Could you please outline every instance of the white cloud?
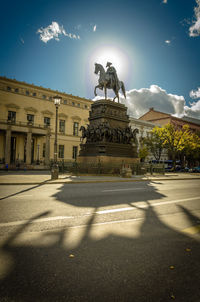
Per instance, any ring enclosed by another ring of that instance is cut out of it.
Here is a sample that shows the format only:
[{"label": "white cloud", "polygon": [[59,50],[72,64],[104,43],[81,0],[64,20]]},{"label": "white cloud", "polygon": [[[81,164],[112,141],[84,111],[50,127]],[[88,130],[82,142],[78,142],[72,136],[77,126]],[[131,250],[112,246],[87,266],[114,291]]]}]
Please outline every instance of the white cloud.
[{"label": "white cloud", "polygon": [[169,0],[163,0],[163,3],[166,4],[167,4],[167,1]]},{"label": "white cloud", "polygon": [[190,93],[190,97],[194,99],[200,98],[200,86],[196,91],[194,90],[193,89]]},{"label": "white cloud", "polygon": [[54,39],[58,41],[59,41],[59,36],[63,35],[68,37],[72,39],[80,39],[80,36],[71,33],[67,33],[63,27],[64,26],[60,26],[57,22],[52,22],[52,24],[51,24],[45,28],[41,27],[42,28],[38,29],[37,33],[40,34],[40,40],[44,42],[45,43],[47,43],[49,40]]},{"label": "white cloud", "polygon": [[165,40],[166,45],[167,44],[170,44],[172,42],[169,40]]},{"label": "white cloud", "polygon": [[195,118],[200,119],[200,100],[196,102],[190,104],[191,107],[187,106],[184,107],[185,113],[185,115],[191,117]]},{"label": "white cloud", "polygon": [[185,115],[196,118],[200,118],[200,101],[190,104],[190,107],[185,105],[185,100],[183,96],[172,94],[167,93],[165,90],[156,85],[151,85],[150,88],[133,89],[126,92],[127,97],[126,100],[120,94],[120,102],[125,104],[128,108],[129,115],[138,118],[147,112],[153,106],[155,110],[167,113],[169,113],[178,117],[181,117]]},{"label": "white cloud", "polygon": [[97,25],[95,24],[93,28],[93,32],[96,32]]},{"label": "white cloud", "polygon": [[195,21],[194,19],[193,24],[189,29],[189,36],[191,37],[195,37],[200,36],[200,0],[196,0],[197,5],[194,9]]}]

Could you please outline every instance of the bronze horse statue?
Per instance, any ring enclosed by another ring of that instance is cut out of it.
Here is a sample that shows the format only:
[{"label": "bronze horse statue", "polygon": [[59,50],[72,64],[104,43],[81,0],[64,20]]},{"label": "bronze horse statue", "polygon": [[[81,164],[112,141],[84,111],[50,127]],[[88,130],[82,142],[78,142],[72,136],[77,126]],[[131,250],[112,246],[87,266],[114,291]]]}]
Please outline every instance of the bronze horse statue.
[{"label": "bronze horse statue", "polygon": [[113,99],[114,102],[117,97],[119,104],[119,91],[121,87],[124,96],[126,99],[126,93],[124,83],[121,81],[115,82],[117,81],[115,78],[114,82],[110,77],[110,74],[105,71],[103,66],[100,64],[95,63],[95,69],[94,73],[97,74],[99,73],[99,78],[98,83],[100,83],[96,86],[95,87],[94,92],[95,96],[97,96],[96,89],[98,88],[105,91],[105,99],[107,99],[107,89],[113,89],[115,96]]}]

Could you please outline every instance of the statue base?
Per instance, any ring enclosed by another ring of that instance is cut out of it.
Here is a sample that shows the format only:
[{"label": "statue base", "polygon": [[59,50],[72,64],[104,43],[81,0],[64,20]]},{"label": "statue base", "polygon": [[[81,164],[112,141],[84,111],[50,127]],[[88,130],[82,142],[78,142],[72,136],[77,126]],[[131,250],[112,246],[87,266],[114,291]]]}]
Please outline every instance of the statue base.
[{"label": "statue base", "polygon": [[134,147],[130,144],[123,144],[107,142],[94,142],[90,143],[82,144],[80,145],[81,149],[79,155],[80,156],[86,157],[91,156],[104,156],[104,155],[116,157],[124,157],[133,158],[137,157],[137,151],[135,145]]},{"label": "statue base", "polygon": [[134,158],[119,156],[113,156],[103,155],[100,155],[96,156],[79,156],[77,159],[77,163],[88,165],[91,164],[96,165],[100,163],[100,164],[105,165],[110,165],[122,167],[120,166],[125,165],[129,165],[134,164],[139,162],[139,158]]},{"label": "statue base", "polygon": [[91,110],[89,116],[89,124],[87,128],[83,127],[85,131],[85,138],[86,142],[80,145],[80,151],[77,159],[77,163],[81,164],[82,167],[91,170],[90,164],[91,165],[102,167],[104,171],[112,171],[113,167],[118,169],[125,165],[133,164],[139,162],[137,151],[136,136],[134,136],[129,124],[129,117],[127,114],[127,108],[125,105],[108,100],[98,100],[91,105]]}]

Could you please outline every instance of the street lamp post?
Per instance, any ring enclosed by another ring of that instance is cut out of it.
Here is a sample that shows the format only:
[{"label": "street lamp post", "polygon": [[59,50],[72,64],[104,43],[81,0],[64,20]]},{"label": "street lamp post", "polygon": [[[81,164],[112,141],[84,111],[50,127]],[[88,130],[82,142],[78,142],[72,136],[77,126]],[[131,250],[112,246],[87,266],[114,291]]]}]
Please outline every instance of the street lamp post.
[{"label": "street lamp post", "polygon": [[57,160],[57,132],[58,116],[58,108],[60,105],[62,99],[61,97],[57,95],[58,96],[53,97],[55,106],[56,107],[56,111],[55,128],[55,133],[54,150],[54,161],[51,172],[51,179],[58,179],[59,172],[59,168]]}]

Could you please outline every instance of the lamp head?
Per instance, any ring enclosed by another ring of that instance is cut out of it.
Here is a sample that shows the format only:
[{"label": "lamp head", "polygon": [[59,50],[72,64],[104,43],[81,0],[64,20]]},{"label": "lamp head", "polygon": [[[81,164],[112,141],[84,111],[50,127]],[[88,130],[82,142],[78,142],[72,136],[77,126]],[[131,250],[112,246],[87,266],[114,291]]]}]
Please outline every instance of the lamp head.
[{"label": "lamp head", "polygon": [[55,106],[59,106],[61,102],[62,99],[63,98],[57,95],[53,97]]}]

